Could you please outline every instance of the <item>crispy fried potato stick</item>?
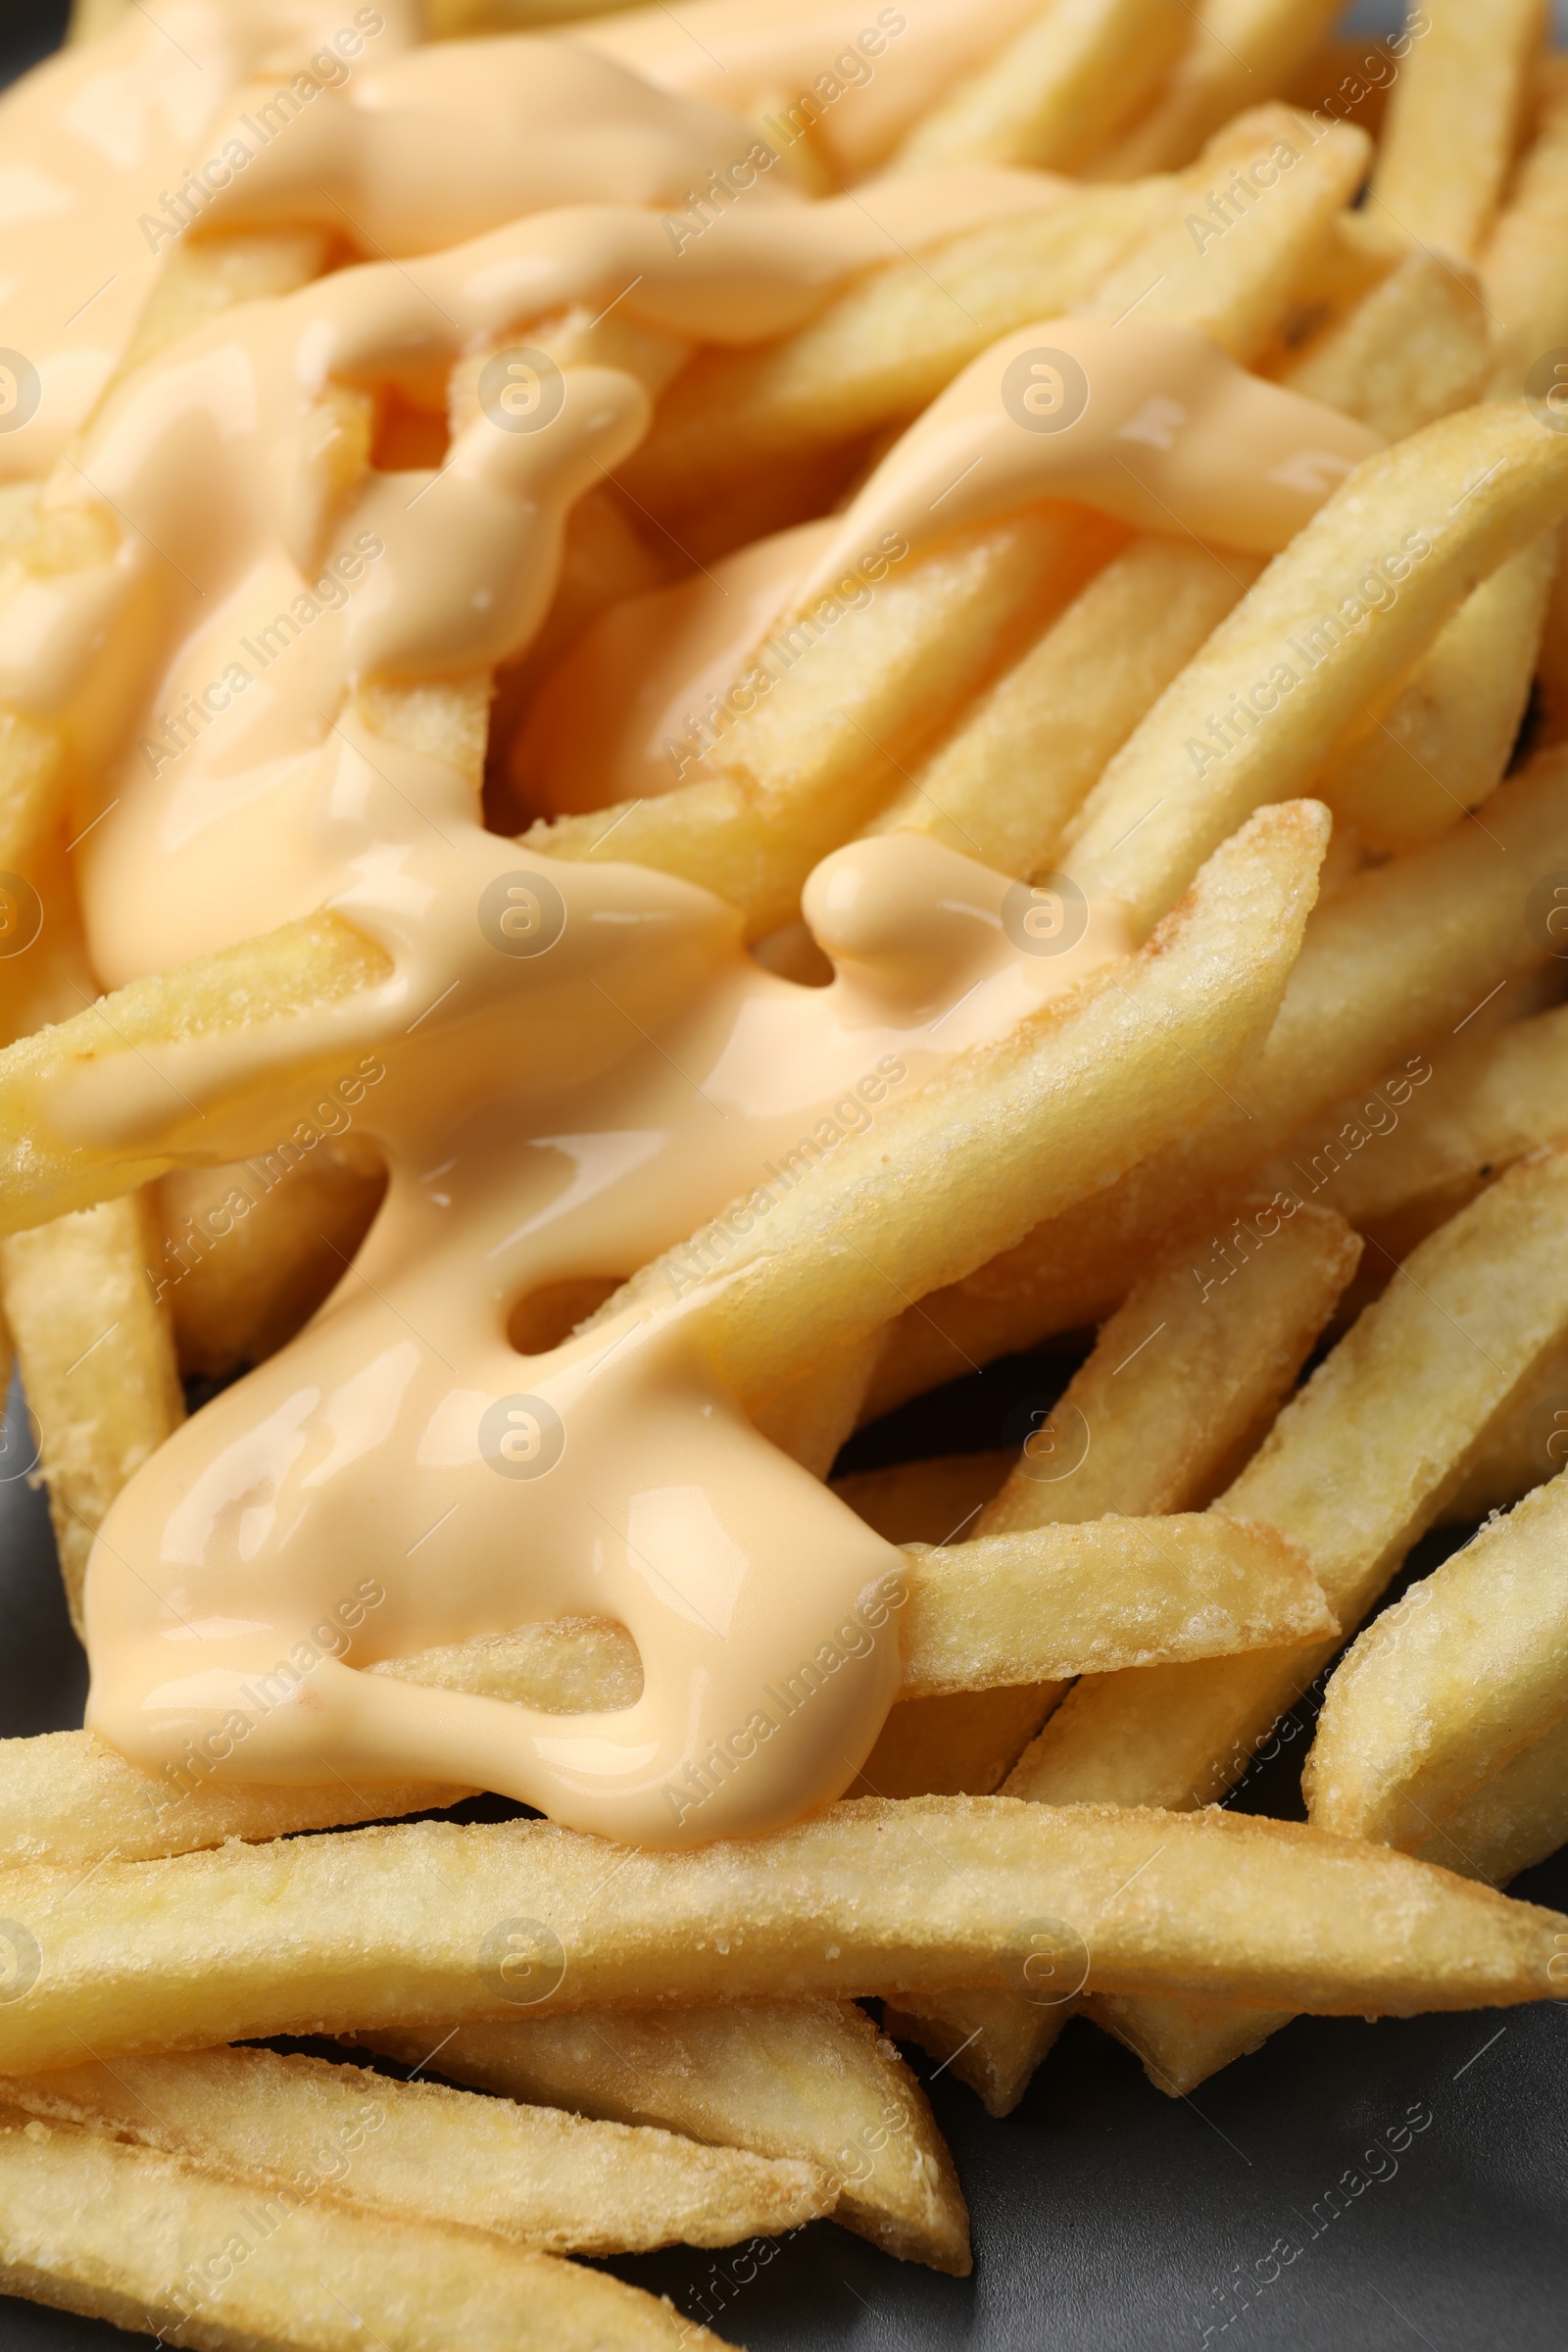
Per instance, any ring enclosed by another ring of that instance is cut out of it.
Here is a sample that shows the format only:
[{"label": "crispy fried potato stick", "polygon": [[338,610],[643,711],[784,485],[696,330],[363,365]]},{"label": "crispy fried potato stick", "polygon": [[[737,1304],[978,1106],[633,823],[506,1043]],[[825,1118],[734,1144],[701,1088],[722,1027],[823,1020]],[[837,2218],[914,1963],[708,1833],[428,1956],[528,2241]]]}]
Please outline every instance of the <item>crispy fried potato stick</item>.
[{"label": "crispy fried potato stick", "polygon": [[1548,530],[1498,567],[1459,608],[1420,660],[1395,701],[1325,765],[1319,789],[1336,815],[1355,827],[1369,850],[1396,854],[1438,837],[1493,793],[1504,773],[1526,710],[1558,557],[1557,532]]},{"label": "crispy fried potato stick", "polygon": [[[1272,1417],[1356,1262],[1360,1247],[1339,1216],[1307,1207],[1279,1229],[1267,1248],[1205,1297],[1194,1282],[1186,1250],[1154,1265],[1103,1329],[1094,1350],[979,1522],[982,1530],[1093,1519],[1108,1507],[1155,1511],[1203,1503],[1248,1453]],[[888,2029],[916,2041],[949,2066],[999,2113],[1009,2111],[1021,2088],[1010,2053],[1019,2036],[1018,2004],[1007,1995],[975,1990],[903,2002]],[[864,1775],[905,1793],[922,1758],[903,1759],[895,1746],[906,1709],[895,1708]],[[991,1746],[983,1746],[970,1723],[961,1728],[999,1785],[1024,1742],[1005,1739],[1012,1726],[995,1706]],[[1038,2064],[1068,2011],[1061,2006],[1030,2012],[1030,2065]],[[1056,1685],[1039,1693],[1037,1725],[1066,1693]],[[963,1702],[973,1716],[990,1702],[978,1696]]]},{"label": "crispy fried potato stick", "polygon": [[1568,1483],[1561,1475],[1483,1529],[1471,1544],[1419,1583],[1360,1636],[1332,1676],[1301,1781],[1310,1818],[1320,1826],[1414,1850],[1520,1753],[1568,1714]]},{"label": "crispy fried potato stick", "polygon": [[1488,1781],[1423,1843],[1422,1854],[1458,1873],[1499,1886],[1557,1851],[1568,1838],[1568,1719],[1561,1719]]},{"label": "crispy fried potato stick", "polygon": [[0,2290],[144,2333],[156,2329],[216,2352],[256,2352],[257,2345],[301,2347],[303,2352],[361,2352],[368,2336],[390,2352],[435,2352],[457,2340],[478,2352],[674,2352],[696,2341],[717,2347],[721,2340],[679,2320],[673,2308],[602,2273],[452,2227],[370,2217],[299,2192],[269,2195],[261,2182],[217,2175],[93,2131],[43,2122],[0,2109]]},{"label": "crispy fried potato stick", "polygon": [[[893,2045],[858,2008],[845,2002],[723,2002],[709,2008],[656,2012],[623,2008],[466,2026],[444,2042],[433,2067],[456,2082],[622,2124],[657,2126],[701,2141],[819,2167],[838,2189],[832,2217],[891,2254],[962,2277],[971,2269],[967,2212],[952,2160],[920,2086]],[[412,2066],[425,2061],[429,2044],[418,2036],[390,2033],[359,2037],[377,2050]]]},{"label": "crispy fried potato stick", "polygon": [[1356,416],[1389,441],[1397,440],[1477,398],[1488,378],[1491,352],[1487,307],[1470,272],[1439,257],[1419,251],[1405,256],[1393,270],[1273,372],[1294,390]]},{"label": "crispy fried potato stick", "polygon": [[1002,677],[967,708],[955,730],[867,829],[920,831],[1004,871],[1026,877],[1055,864],[1064,828],[1112,756],[1260,572],[1261,560],[1232,552],[1219,558],[1195,543],[1147,536],[1114,557]]},{"label": "crispy fried potato stick", "polygon": [[105,2131],[220,2175],[258,2181],[272,2195],[308,2182],[327,2200],[419,2225],[452,2224],[553,2253],[629,2254],[672,2243],[723,2245],[799,2227],[832,2210],[833,2188],[826,2173],[807,2163],[708,2146],[663,2130],[639,2129],[418,2082],[397,2082],[359,2067],[253,2048],[220,2048],[184,2054],[89,2062],[46,2075],[0,2077],[4,2103],[44,2119]]},{"label": "crispy fried potato stick", "polygon": [[911,1992],[962,1982],[1031,1990],[1039,1981],[1037,1934],[1048,1919],[1069,1934],[1091,1990],[1171,1991],[1347,2015],[1513,2004],[1563,1992],[1548,1973],[1565,1921],[1384,1848],[1250,1816],[1076,1805],[1055,1809],[996,1797],[850,1802],[779,1835],[669,1854],[620,1847],[542,1823],[392,1826],[100,1869],[85,1886],[62,1871],[11,1873],[0,1891],[19,1956],[41,1955],[31,1988],[7,2004],[7,2062],[28,2072],[79,2063],[82,2037],[102,2056],[295,2032],[406,2031],[508,2014],[646,2001],[653,1984],[670,2005],[763,1997],[852,1996],[878,1986]]},{"label": "crispy fried potato stick", "polygon": [[1187,40],[1191,20],[1177,0],[1051,0],[1042,13],[907,134],[894,168],[917,171],[966,163],[1025,166],[1070,173],[1077,172],[1150,101]]},{"label": "crispy fried potato stick", "polygon": [[[1395,1072],[1385,1091],[1401,1110],[1417,1090],[1396,1065],[1399,1056],[1465,1026],[1498,991],[1547,960],[1551,936],[1532,914],[1532,891],[1568,867],[1568,754],[1557,749],[1537,759],[1488,803],[1485,820],[1357,878],[1314,914],[1274,1028],[1254,1066],[1230,1086],[1243,1107],[1219,1111],[1191,1141],[1161,1152],[1110,1189],[1036,1232],[966,1284],[921,1301],[919,1315],[902,1320],[893,1347],[937,1363],[930,1380],[952,1377],[953,1354],[921,1334],[936,1323],[975,1361],[1102,1317],[1125,1295],[1132,1265],[1212,1205],[1214,1250],[1252,1246],[1234,1225],[1236,1197],[1263,1158],[1289,1147],[1296,1196],[1339,1206],[1339,1173],[1355,1160],[1354,1146],[1327,1116],[1350,1092]],[[1210,1251],[1203,1272],[1224,1271],[1223,1260]]]},{"label": "crispy fried potato stick", "polygon": [[1307,58],[1315,52],[1339,11],[1332,0],[1203,0],[1193,44],[1179,61],[1167,86],[1142,121],[1096,162],[1097,174],[1123,180],[1144,172],[1183,168],[1237,111],[1284,91]]},{"label": "crispy fried potato stick", "polygon": [[1524,405],[1495,404],[1449,416],[1364,462],[1277,559],[1116,756],[1068,830],[1064,860],[1085,891],[1117,897],[1147,926],[1172,902],[1208,849],[1259,803],[1306,787],[1346,734],[1414,662],[1475,585],[1568,512],[1568,436],[1544,430]]},{"label": "crispy fried potato stick", "polygon": [[1555,1477],[1568,1461],[1568,1348],[1550,1351],[1490,1426],[1470,1455],[1463,1478],[1442,1512],[1440,1523],[1471,1527],[1496,1509],[1511,1507],[1533,1489]]},{"label": "crispy fried potato stick", "polygon": [[1545,61],[1537,136],[1522,161],[1507,206],[1497,220],[1481,257],[1483,292],[1494,324],[1493,392],[1499,397],[1519,394],[1534,364],[1568,340],[1568,74],[1559,59]]},{"label": "crispy fried potato stick", "polygon": [[149,1273],[156,1250],[149,1203],[141,1195],[84,1209],[0,1243],[0,1289],[34,1424],[73,1623],[81,1632],[81,1602],[87,1560],[97,1531],[121,1488],[185,1416],[168,1313],[156,1302]]},{"label": "crispy fried potato stick", "polygon": [[1430,29],[1411,44],[1392,92],[1369,201],[1378,216],[1413,241],[1466,258],[1475,255],[1489,227],[1512,160],[1543,46],[1545,15],[1540,0],[1487,0],[1483,8],[1464,0],[1430,0]]},{"label": "crispy fried potato stick", "polygon": [[[1115,965],[981,1054],[959,1057],[922,1092],[885,1114],[864,1151],[853,1142],[811,1170],[762,1226],[722,1253],[718,1273],[700,1287],[706,1341],[741,1396],[761,1400],[838,1347],[883,1326],[899,1305],[984,1263],[1055,1200],[1082,1199],[1167,1136],[1191,1126],[1235,1072],[1276,1008],[1300,940],[1327,833],[1322,809],[1306,802],[1262,811],[1209,860],[1189,898],[1139,958]],[[600,1311],[606,1318],[636,1302],[662,1303],[690,1284],[680,1250],[647,1267]],[[899,1187],[889,1191],[884,1165],[899,1167]],[[905,1204],[915,1196],[923,1205],[914,1220]]]}]

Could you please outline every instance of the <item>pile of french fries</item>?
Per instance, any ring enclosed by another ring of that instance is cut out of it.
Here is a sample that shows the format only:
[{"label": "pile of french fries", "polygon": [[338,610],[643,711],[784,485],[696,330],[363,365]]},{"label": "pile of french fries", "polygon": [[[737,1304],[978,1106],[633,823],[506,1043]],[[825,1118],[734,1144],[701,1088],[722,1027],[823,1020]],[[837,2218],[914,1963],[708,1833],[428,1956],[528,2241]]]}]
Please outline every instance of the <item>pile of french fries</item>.
[{"label": "pile of french fries", "polygon": [[[777,970],[810,971],[801,887],[823,854],[862,834],[912,830],[1024,880],[1060,869],[1131,910],[1138,954],[889,1109],[809,1170],[699,1298],[713,1361],[736,1396],[825,1477],[848,1430],[982,1363],[1099,1326],[1063,1395],[1014,1450],[909,1462],[838,1480],[839,1494],[904,1554],[901,1696],[846,1800],[773,1838],[646,1853],[535,1820],[454,1824],[452,1788],[199,1784],[178,1797],[84,1731],[0,1744],[0,2288],[192,2345],[634,2347],[716,2341],[706,2321],[565,2258],[768,2239],[828,2217],[894,2255],[961,2275],[971,2261],[962,2192],[901,2038],[1008,2113],[1074,2014],[1122,2038],[1164,2092],[1187,2092],[1298,2014],[1393,2016],[1568,1996],[1568,1920],[1499,1891],[1568,1837],[1568,77],[1532,0],[1427,0],[1396,38],[1343,40],[1323,0],[1051,0],[875,159],[877,173],[990,162],[1063,174],[1058,201],[861,274],[781,340],[662,363],[647,439],[573,516],[555,606],[517,662],[485,683],[361,697],[384,736],[415,730],[486,787],[491,823],[552,858],[637,860],[728,898]],[[0,713],[0,864],[44,909],[35,945],[0,960],[0,1289],[74,1607],[110,1503],[183,1417],[182,1376],[228,1377],[289,1344],[361,1244],[382,1191],[374,1156],[327,1138],[221,1249],[178,1258],[179,1238],[233,1180],[188,1121],[121,1148],[61,1142],[47,1105],[74,1070],[246,1021],[270,1041],[267,1117],[225,1106],[224,1162],[265,1146],[292,1082],[305,1118],[317,1073],[290,1063],[290,1018],[374,988],[374,950],[326,912],[100,998],[74,906],[61,742],[18,711]],[[971,358],[1032,320],[1137,306],[1372,427],[1384,443],[1272,562],[1043,504],[957,532],[891,577],[662,796],[550,818],[529,808],[524,722],[549,671],[603,612],[839,501]],[[575,1619],[377,1665],[373,1672],[565,1712],[629,1704],[642,1670],[623,1627]],[[288,231],[173,251],[125,366],[143,365],[227,302],[312,277],[322,246]],[[1260,1742],[1337,1656],[1304,1777],[1305,1826],[1222,1809]],[[10,578],[68,571],[99,551],[53,544],[24,496],[0,514]],[[1247,698],[1329,615],[1336,647],[1262,722]],[[1376,1614],[1419,1537],[1492,1512],[1480,1536]],[[439,0],[433,38],[538,25],[536,6]],[[664,1260],[566,1317],[668,1310]],[[807,145],[821,192],[855,182],[822,119]],[[581,354],[596,326],[545,319],[533,340]],[[311,2034],[341,2045],[333,2061],[255,2045]],[[1386,552],[1422,545],[1391,592]],[[1290,154],[1262,198],[1251,166]],[[81,38],[123,12],[94,0]]]}]

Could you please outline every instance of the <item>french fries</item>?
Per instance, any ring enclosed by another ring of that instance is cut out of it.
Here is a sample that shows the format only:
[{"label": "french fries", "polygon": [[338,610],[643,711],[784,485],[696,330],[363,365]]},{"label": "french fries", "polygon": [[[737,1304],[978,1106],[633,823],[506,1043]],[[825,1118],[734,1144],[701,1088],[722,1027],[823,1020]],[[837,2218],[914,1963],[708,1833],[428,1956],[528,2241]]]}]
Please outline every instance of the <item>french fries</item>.
[{"label": "french fries", "polygon": [[1568,1490],[1560,1476],[1525,1498],[1506,1518],[1490,1522],[1472,1544],[1419,1583],[1358,1638],[1329,1683],[1317,1733],[1301,1776],[1310,1817],[1320,1825],[1411,1849],[1421,1845],[1519,1754],[1552,1731],[1568,1711],[1568,1585],[1563,1544]]},{"label": "french fries", "polygon": [[1491,0],[1484,12],[1440,1],[1430,10],[1430,29],[1409,47],[1402,74],[1393,90],[1369,201],[1379,214],[1412,239],[1461,257],[1475,254],[1489,225],[1514,153],[1542,46],[1544,12],[1536,0]]},{"label": "french fries", "polygon": [[1331,0],[1209,0],[1198,13],[1193,38],[1162,92],[1142,120],[1099,161],[1099,170],[1110,177],[1126,177],[1138,172],[1182,168],[1220,124],[1241,108],[1284,90],[1325,34],[1337,12]]},{"label": "french fries", "polygon": [[7,2017],[6,2062],[26,2072],[77,2063],[83,2037],[103,2056],[288,2033],[399,2030],[504,2016],[520,1990],[535,2011],[644,2001],[650,1984],[681,2002],[918,1991],[961,1982],[1032,1990],[1042,1920],[1071,1931],[1092,1991],[1198,1993],[1263,2007],[1287,2001],[1327,2015],[1494,2005],[1553,1996],[1558,1915],[1512,1901],[1390,1849],[1238,1815],[1076,1805],[1056,1809],[999,1797],[857,1801],[772,1838],[666,1854],[622,1848],[607,1903],[604,1842],[531,1822],[462,1830],[436,1823],[359,1831],[131,1865],[108,1862],[80,1888],[65,1874],[33,1870],[0,1880],[7,1912],[48,1960]]},{"label": "french fries", "polygon": [[[714,2146],[740,2148],[818,2169],[838,2191],[832,2217],[892,2254],[963,2277],[970,2269],[968,2219],[954,2166],[920,2086],[891,2043],[854,2004],[815,2001],[725,2002],[662,2012],[624,2008],[466,2025],[443,2042],[432,2071],[515,2100],[543,2102],[612,2122],[658,2127]],[[426,2061],[428,2047],[407,2034],[385,2033],[367,2037],[371,2047],[410,2066]]]},{"label": "french fries", "polygon": [[627,2253],[679,2241],[715,2246],[795,2229],[832,2209],[829,2177],[806,2163],[707,2146],[665,2131],[587,2119],[547,2106],[523,2106],[421,2082],[396,2082],[360,2068],[259,2049],[237,2048],[75,2066],[44,2076],[5,2076],[5,2103],[39,2118],[113,2133],[218,2174],[258,2180],[265,2195],[306,2181],[327,2198],[411,2222],[451,2224],[550,2253]]}]

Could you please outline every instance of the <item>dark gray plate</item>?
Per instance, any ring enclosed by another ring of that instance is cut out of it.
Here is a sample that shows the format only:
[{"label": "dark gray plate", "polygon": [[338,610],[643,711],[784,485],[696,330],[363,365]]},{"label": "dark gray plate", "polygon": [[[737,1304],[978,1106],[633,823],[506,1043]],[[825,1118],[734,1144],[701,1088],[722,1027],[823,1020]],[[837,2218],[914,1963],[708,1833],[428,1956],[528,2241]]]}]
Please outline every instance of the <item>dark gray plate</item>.
[{"label": "dark gray plate", "polygon": [[[759,2352],[911,2352],[959,2344],[980,2352],[1205,2352],[1205,2347],[1291,2347],[1293,2352],[1539,2351],[1568,2343],[1568,2222],[1565,2218],[1568,2008],[1544,2007],[1391,2022],[1300,2020],[1185,2101],[1153,2091],[1131,2057],[1083,2023],[1073,2023],[1015,2116],[998,2125],[948,2076],[930,2085],[972,2207],[976,2270],[960,2282],[894,2262],[825,2223],[802,2231],[766,2261],[679,2250],[612,2267]],[[0,1735],[29,1734],[79,1723],[86,1674],[61,1603],[45,1506],[17,1472],[27,1447],[0,1448]],[[1005,1365],[922,1402],[884,1437],[882,1456],[999,1446],[1010,1404],[1062,1379],[1059,1362]],[[0,2298],[0,2344],[8,2352],[59,2352],[127,2341],[117,2329]],[[0,76],[20,70],[59,39],[65,8],[0,0]],[[1247,1809],[1300,1815],[1295,1781],[1310,1733],[1303,1711],[1298,1736],[1240,1793]],[[1568,1853],[1517,1884],[1518,1894],[1568,1909]],[[878,1459],[877,1431],[858,1441],[857,1459]],[[1445,1547],[1434,1544],[1411,1567],[1428,1571]],[[1384,23],[1387,13],[1363,9],[1352,21]]]}]

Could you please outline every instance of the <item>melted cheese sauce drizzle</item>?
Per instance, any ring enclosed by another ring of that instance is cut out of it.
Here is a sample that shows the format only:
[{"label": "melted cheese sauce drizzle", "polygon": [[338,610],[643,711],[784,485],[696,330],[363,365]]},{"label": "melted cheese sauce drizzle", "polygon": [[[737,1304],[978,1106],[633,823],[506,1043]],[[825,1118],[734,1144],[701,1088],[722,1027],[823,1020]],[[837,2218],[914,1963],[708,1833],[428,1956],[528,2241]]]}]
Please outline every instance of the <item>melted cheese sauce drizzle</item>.
[{"label": "melted cheese sauce drizzle", "polygon": [[[769,1829],[839,1793],[862,1762],[899,1683],[898,1638],[881,1590],[900,1557],[753,1425],[705,1361],[700,1290],[523,1358],[507,1339],[514,1305],[553,1284],[623,1277],[740,1195],[760,1218],[812,1158],[873,1126],[879,1107],[1126,949],[1114,909],[1100,909],[1067,954],[1039,955],[1008,909],[1020,886],[933,843],[896,834],[840,850],[811,876],[803,907],[837,975],[820,991],[777,979],[745,955],[735,914],[704,891],[633,866],[550,864],[482,830],[473,781],[436,756],[376,732],[367,686],[472,675],[521,648],[547,609],[569,504],[637,442],[649,416],[641,386],[613,368],[566,368],[549,426],[520,433],[481,405],[436,472],[375,474],[355,438],[356,400],[393,388],[430,408],[457,363],[572,306],[616,298],[633,318],[686,338],[747,340],[792,326],[846,273],[955,220],[1044,200],[1030,174],[901,180],[864,201],[759,206],[679,250],[651,213],[606,203],[540,214],[431,259],[359,269],[215,322],[117,390],[47,498],[100,500],[126,524],[117,557],[93,572],[7,582],[0,596],[0,697],[64,724],[84,776],[83,902],[96,968],[114,984],[329,906],[385,950],[388,979],[323,1010],[82,1066],[49,1110],[63,1140],[181,1147],[217,1163],[283,1139],[305,1101],[299,1071],[336,1080],[390,1164],[388,1200],[359,1259],[307,1332],[175,1434],[121,1494],[96,1545],[86,1589],[92,1725],[136,1761],[268,1781],[427,1779],[487,1786],[603,1834],[662,1844]],[[368,1663],[577,1612],[623,1622],[643,1655],[643,1696],[615,1715],[563,1717],[359,1673]],[[1283,449],[1271,388],[1206,375],[1158,334],[1122,330],[1121,362],[1146,392],[1223,408],[1236,472],[1264,499]],[[904,511],[948,448],[934,432],[894,457],[840,524],[814,527],[760,584],[734,639],[833,569],[869,514]],[[1033,433],[993,453],[991,502],[1105,492],[1103,434],[1078,472]],[[1152,479],[1184,527],[1218,536],[1235,489],[1174,446]],[[340,183],[364,195],[382,167],[349,129]],[[701,626],[667,672],[724,662],[730,644]],[[1316,411],[1309,446],[1350,454]]]}]

